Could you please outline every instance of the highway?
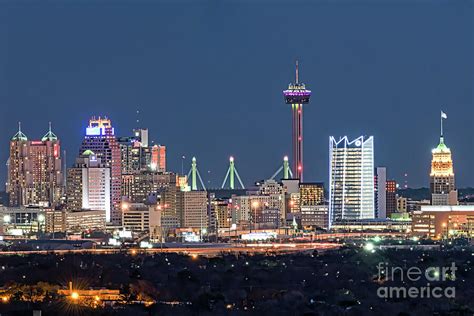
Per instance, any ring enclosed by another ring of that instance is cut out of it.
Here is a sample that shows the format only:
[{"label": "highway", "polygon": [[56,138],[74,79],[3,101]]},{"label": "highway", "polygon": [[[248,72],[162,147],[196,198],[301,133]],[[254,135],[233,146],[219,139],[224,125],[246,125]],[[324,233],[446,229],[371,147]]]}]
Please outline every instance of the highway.
[{"label": "highway", "polygon": [[22,255],[39,254],[37,255],[54,254],[62,255],[69,254],[116,254],[120,253],[132,255],[145,254],[174,253],[196,256],[218,256],[224,254],[276,254],[293,253],[317,250],[321,251],[340,248],[341,244],[335,243],[317,242],[319,243],[270,243],[234,244],[219,244],[208,247],[184,247],[166,248],[133,248],[129,249],[111,248],[79,249],[67,250],[63,249],[49,250],[6,251],[0,252],[0,255]]}]

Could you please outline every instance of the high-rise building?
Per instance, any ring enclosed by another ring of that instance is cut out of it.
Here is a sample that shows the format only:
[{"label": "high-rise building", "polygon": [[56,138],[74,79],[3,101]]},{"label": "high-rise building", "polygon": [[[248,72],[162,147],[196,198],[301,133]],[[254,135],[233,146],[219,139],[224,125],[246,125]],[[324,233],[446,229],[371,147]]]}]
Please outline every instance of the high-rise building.
[{"label": "high-rise building", "polygon": [[110,218],[107,219],[114,224],[119,225],[122,219],[120,206],[121,200],[121,154],[119,145],[116,139],[114,129],[111,123],[111,120],[106,117],[103,118],[99,117],[98,118],[92,117],[86,130],[86,134],[80,149],[80,154],[81,154],[88,150],[92,151],[96,156],[106,167],[110,168],[110,197],[111,211]]},{"label": "high-rise building", "polygon": [[328,229],[329,225],[329,216],[328,205],[314,205],[310,206],[301,206],[301,224],[303,227],[307,227],[323,229]]},{"label": "high-rise building", "polygon": [[375,170],[374,184],[375,192],[375,218],[386,218],[387,216],[386,200],[387,194],[386,190],[387,186],[387,178],[386,167],[377,167]]},{"label": "high-rise building", "polygon": [[160,202],[159,208],[161,209],[161,224],[164,230],[172,229],[180,227],[180,215],[177,207],[178,207],[177,197],[181,187],[178,186],[178,176],[174,174],[174,176],[170,177],[170,184],[161,191]]},{"label": "high-rise building", "polygon": [[9,195],[10,206],[37,205],[41,204],[53,206],[59,203],[64,189],[60,142],[57,136],[52,132],[50,123],[49,131],[39,140],[28,140],[25,134],[21,130],[21,126],[10,142],[10,155],[8,165],[8,172],[7,191]]},{"label": "high-rise building", "polygon": [[328,208],[325,204],[324,193],[324,188],[323,183],[299,183],[299,212],[301,215],[301,225],[305,227],[310,227],[327,229],[328,227],[329,216],[328,215]]},{"label": "high-rise building", "polygon": [[151,162],[150,166],[152,171],[165,172],[166,170],[166,146],[162,145],[156,145],[156,144],[151,147],[152,153]]},{"label": "high-rise building", "polygon": [[[430,179],[431,205],[457,205],[457,193],[455,187],[455,177],[453,167],[453,163],[450,149],[445,144],[441,124],[441,134],[438,146],[432,150],[432,155]],[[442,125],[443,116],[441,122]]]},{"label": "high-rise building", "polygon": [[296,63],[296,82],[289,84],[288,89],[283,92],[286,104],[291,104],[292,110],[292,166],[294,177],[303,181],[303,104],[308,104],[311,96],[311,91],[306,89],[305,84],[299,83],[298,60]]},{"label": "high-rise building", "polygon": [[386,185],[386,218],[390,218],[393,213],[397,212],[397,196],[396,192],[397,188],[397,184],[395,180],[387,180]]},{"label": "high-rise building", "polygon": [[121,157],[121,166],[122,174],[131,174],[145,171],[164,172],[166,171],[166,146],[158,145],[149,146],[148,137],[148,129],[135,129],[133,132],[133,136],[127,137],[119,137],[118,142],[120,147]]},{"label": "high-rise building", "polygon": [[76,163],[73,168],[69,168],[67,174],[67,207],[69,211],[90,210],[100,210],[105,211],[105,217],[108,223],[111,221],[111,169],[97,157],[95,153],[90,150],[87,150],[76,159]]},{"label": "high-rise building", "polygon": [[367,137],[361,136],[351,141],[347,137],[343,137],[338,140],[330,136],[329,153],[330,169],[329,180],[330,185],[329,198],[329,207],[330,223],[341,220],[353,220],[374,218],[374,141],[372,136]]},{"label": "high-rise building", "polygon": [[208,225],[208,208],[207,206],[208,200],[206,191],[179,191],[177,195],[177,206],[180,216],[181,223],[180,227],[191,228],[207,229]]},{"label": "high-rise building", "polygon": [[300,201],[300,206],[311,206],[324,204],[324,188],[323,183],[299,183]]},{"label": "high-rise building", "polygon": [[126,198],[129,202],[136,203],[156,203],[158,196],[162,190],[170,186],[171,183],[175,183],[176,175],[172,173],[165,173],[149,171],[143,171],[139,173],[129,174],[122,174],[122,198]]},{"label": "high-rise building", "polygon": [[211,207],[216,215],[217,227],[218,228],[230,228],[231,226],[231,207],[228,201],[223,199],[214,199],[211,203]]}]

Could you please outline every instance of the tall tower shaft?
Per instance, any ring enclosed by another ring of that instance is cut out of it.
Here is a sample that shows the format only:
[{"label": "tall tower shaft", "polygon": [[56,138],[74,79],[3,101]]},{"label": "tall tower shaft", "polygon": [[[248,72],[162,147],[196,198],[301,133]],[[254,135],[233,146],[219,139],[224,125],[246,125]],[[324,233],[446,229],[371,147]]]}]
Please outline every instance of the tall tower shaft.
[{"label": "tall tower shaft", "polygon": [[283,92],[286,104],[291,104],[292,118],[292,166],[293,164],[294,177],[303,181],[303,104],[308,104],[311,95],[311,91],[306,89],[305,84],[299,82],[299,76],[298,61],[296,61],[295,82],[288,85],[288,89]]}]

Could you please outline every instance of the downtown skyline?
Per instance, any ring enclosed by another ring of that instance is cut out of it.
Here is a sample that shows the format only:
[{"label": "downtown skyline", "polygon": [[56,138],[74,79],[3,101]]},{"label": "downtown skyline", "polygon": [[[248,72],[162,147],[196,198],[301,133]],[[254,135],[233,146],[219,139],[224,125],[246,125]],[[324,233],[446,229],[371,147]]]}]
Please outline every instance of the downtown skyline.
[{"label": "downtown skyline", "polygon": [[[228,12],[223,8],[209,5],[210,11],[185,9],[174,30],[159,31],[162,24],[169,22],[162,13],[146,14],[146,6],[132,8],[141,13],[142,21],[127,17],[123,26],[118,25],[126,10],[116,7],[108,12],[112,27],[100,26],[99,21],[107,6],[95,11],[85,29],[73,29],[67,17],[76,22],[88,11],[72,12],[71,8],[56,8],[49,14],[43,6],[38,15],[52,20],[38,26],[38,39],[33,38],[33,24],[20,27],[30,13],[8,8],[9,15],[1,22],[10,26],[2,37],[7,45],[0,81],[2,112],[0,162],[0,178],[5,184],[8,141],[17,129],[17,122],[22,121],[22,130],[31,139],[40,138],[47,130],[49,120],[67,152],[67,166],[73,164],[89,117],[93,115],[107,115],[114,123],[117,135],[126,136],[136,127],[149,128],[151,140],[168,146],[168,170],[181,172],[181,156],[186,155],[185,170],[190,168],[192,155],[197,157],[206,186],[219,187],[224,177],[229,155],[235,156],[238,169],[246,185],[271,176],[280,165],[283,155],[291,156],[291,120],[281,92],[294,78],[294,61],[299,58],[301,79],[313,92],[311,103],[305,110],[304,126],[305,144],[305,180],[328,182],[328,138],[347,135],[352,138],[362,135],[374,135],[375,165],[386,165],[389,177],[403,183],[403,174],[407,171],[409,187],[428,187],[431,152],[439,138],[439,110],[444,110],[449,116],[445,126],[446,143],[452,149],[457,187],[473,186],[474,169],[470,166],[474,156],[472,121],[473,113],[472,43],[465,40],[470,20],[448,4],[437,7],[426,4],[407,12],[400,9],[390,13],[388,8],[372,8],[366,12],[355,10],[355,17],[348,17],[349,8],[324,6],[327,17],[313,11],[301,23],[302,33],[292,32],[281,19],[288,7],[269,7],[268,27],[256,28],[255,33],[245,37],[242,28],[257,27],[262,6],[239,6],[237,11],[247,16],[248,26],[241,23],[244,19],[224,21],[218,14]],[[345,25],[357,22],[350,30],[341,26],[324,33],[319,26],[330,25],[331,17],[342,23],[342,17],[349,18]],[[237,40],[222,39],[224,46],[213,42],[218,33],[211,30],[218,25]],[[197,14],[215,18],[193,30],[192,21],[184,22]],[[399,37],[388,36],[400,17],[405,21]],[[280,38],[304,42],[303,47],[281,46]],[[416,22],[423,9],[427,9],[426,26],[417,26]],[[51,40],[70,33],[75,37],[64,37],[64,44],[59,44]],[[91,47],[99,47],[102,51],[96,55]],[[199,46],[195,39],[196,34],[202,36]],[[29,41],[11,40],[25,36]],[[379,30],[370,26],[377,21]],[[136,109],[141,123],[137,126]],[[32,45],[39,48],[32,54]],[[437,24],[442,13],[443,23]]]}]

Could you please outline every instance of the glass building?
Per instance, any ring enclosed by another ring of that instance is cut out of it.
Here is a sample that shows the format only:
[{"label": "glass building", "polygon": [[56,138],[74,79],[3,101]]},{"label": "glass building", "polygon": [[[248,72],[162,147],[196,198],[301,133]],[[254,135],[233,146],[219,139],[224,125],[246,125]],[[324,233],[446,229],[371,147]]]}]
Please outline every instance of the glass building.
[{"label": "glass building", "polygon": [[346,137],[339,138],[337,141],[333,136],[329,140],[329,156],[330,166],[329,182],[330,186],[329,199],[329,208],[330,224],[339,221],[349,220],[368,219],[374,218],[374,144],[373,136],[366,137],[361,136],[351,141]]}]

